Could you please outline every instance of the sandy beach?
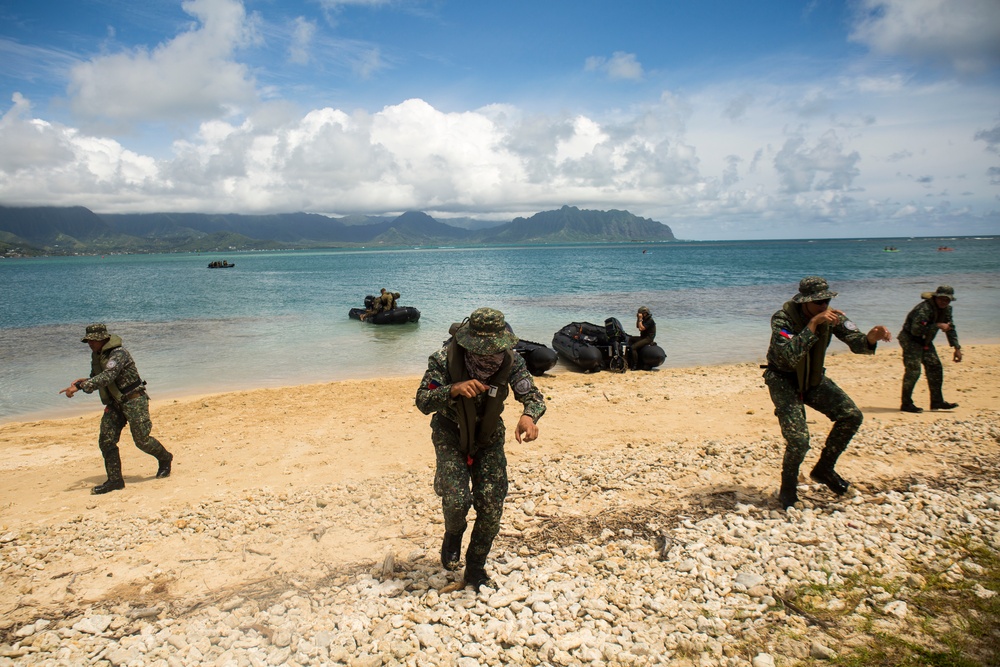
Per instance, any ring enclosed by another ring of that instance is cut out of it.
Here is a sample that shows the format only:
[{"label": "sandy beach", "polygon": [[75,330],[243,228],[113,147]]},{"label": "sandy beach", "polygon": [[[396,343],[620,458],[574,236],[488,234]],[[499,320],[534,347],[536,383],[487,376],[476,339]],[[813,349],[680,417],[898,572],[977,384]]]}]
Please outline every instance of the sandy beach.
[{"label": "sandy beach", "polygon": [[[424,570],[434,573],[443,525],[432,488],[434,460],[427,417],[412,402],[419,377],[340,382],[159,401],[150,387],[154,433],[175,456],[171,478],[155,480],[156,462],[133,446],[126,429],[121,446],[126,489],[100,497],[88,492],[105,478],[96,442],[101,409],[95,394],[72,399],[93,403],[93,413],[79,418],[0,424],[0,544],[4,584],[0,593],[0,664],[32,664],[46,654],[44,636],[83,619],[106,614],[110,625],[86,637],[155,633],[209,609],[227,611],[254,599],[259,610],[291,591],[342,591],[392,560],[387,573]],[[775,515],[782,441],[758,364],[700,367],[618,375],[565,373],[535,379],[549,405],[536,442],[518,445],[511,436],[520,406],[510,401],[506,413],[511,484],[503,530],[493,555],[502,562],[588,542],[607,529],[642,546],[632,557],[650,559],[656,532],[745,508],[783,524],[800,515],[834,516],[844,504],[862,504],[909,485],[969,477],[973,486],[992,476],[993,486],[969,493],[996,493],[1000,396],[1000,345],[964,347],[965,361],[955,365],[945,353],[945,397],[961,405],[952,412],[899,413],[902,366],[898,347],[869,358],[842,353],[828,357],[828,374],[853,397],[865,414],[865,424],[837,469],[857,487],[843,500],[814,485],[802,488],[805,509]],[[377,664],[442,664],[472,657],[437,651],[416,640],[412,656],[384,651]],[[285,664],[337,664],[336,640],[314,654],[289,649]],[[143,664],[193,664],[187,642],[147,656]],[[825,417],[809,412],[814,447],[802,469],[808,471],[829,428]],[[416,610],[427,598],[441,579],[406,588]],[[749,664],[763,643],[746,654],[716,656],[716,665]],[[797,656],[780,642],[769,649],[781,665]],[[915,399],[927,408],[927,386],[922,378]],[[87,660],[115,663],[107,647]],[[676,657],[679,651],[660,640],[659,648]],[[207,665],[220,663],[200,646]],[[589,661],[558,647],[581,665]],[[324,646],[313,637],[302,646]],[[365,653],[355,644],[352,660]],[[500,587],[505,579],[493,563]]]}]

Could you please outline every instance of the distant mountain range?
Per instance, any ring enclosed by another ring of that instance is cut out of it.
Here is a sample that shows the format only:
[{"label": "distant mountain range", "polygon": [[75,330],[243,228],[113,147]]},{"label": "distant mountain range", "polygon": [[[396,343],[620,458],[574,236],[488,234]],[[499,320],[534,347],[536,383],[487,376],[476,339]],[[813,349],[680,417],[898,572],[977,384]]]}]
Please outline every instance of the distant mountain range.
[{"label": "distant mountain range", "polygon": [[0,255],[57,255],[126,252],[180,252],[322,247],[546,243],[670,241],[676,240],[668,225],[619,210],[602,211],[584,210],[569,206],[504,223],[486,223],[463,217],[448,225],[422,212],[410,211],[396,217],[351,215],[342,219],[307,213],[256,215],[177,213],[129,214],[97,214],[84,207],[0,207]]}]

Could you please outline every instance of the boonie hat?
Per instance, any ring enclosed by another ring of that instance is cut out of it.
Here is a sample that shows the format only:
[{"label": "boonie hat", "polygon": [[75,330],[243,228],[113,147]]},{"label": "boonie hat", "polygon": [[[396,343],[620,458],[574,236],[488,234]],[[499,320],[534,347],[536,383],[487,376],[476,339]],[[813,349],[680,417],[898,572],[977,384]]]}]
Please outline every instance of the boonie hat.
[{"label": "boonie hat", "polygon": [[519,340],[517,336],[507,328],[503,313],[497,309],[483,307],[473,311],[467,322],[456,331],[454,335],[457,343],[465,349],[475,354],[488,355],[497,353],[512,348]]},{"label": "boonie hat", "polygon": [[640,306],[637,311],[639,313],[647,315],[651,314],[650,309],[646,306]]},{"label": "boonie hat", "polygon": [[816,276],[811,276],[802,279],[799,284],[799,292],[791,298],[794,303],[801,303],[831,299],[837,296],[838,293],[830,290],[827,282],[824,278]]},{"label": "boonie hat", "polygon": [[938,297],[943,297],[949,299],[949,301],[955,301],[957,300],[954,295],[954,288],[948,285],[942,285],[938,287],[936,292],[926,292],[921,294],[922,298],[926,299]]},{"label": "boonie hat", "polygon": [[89,341],[99,341],[109,339],[110,335],[105,324],[101,323],[95,323],[87,326],[85,335],[81,340],[81,342],[86,343]]}]

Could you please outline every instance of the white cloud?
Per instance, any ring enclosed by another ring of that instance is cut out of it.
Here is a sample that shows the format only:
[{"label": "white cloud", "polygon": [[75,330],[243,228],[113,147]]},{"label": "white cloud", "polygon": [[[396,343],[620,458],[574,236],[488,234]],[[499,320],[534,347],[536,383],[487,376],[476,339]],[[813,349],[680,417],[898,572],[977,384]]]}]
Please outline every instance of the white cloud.
[{"label": "white cloud", "polygon": [[232,107],[252,103],[256,97],[253,78],[247,67],[232,58],[235,48],[253,38],[253,22],[247,19],[242,4],[235,0],[189,0],[181,6],[199,20],[199,25],[150,51],[144,49],[98,57],[74,67],[70,75],[69,93],[73,110],[85,118],[128,123],[155,121],[171,121],[220,115]]},{"label": "white cloud", "polygon": [[356,74],[362,79],[368,79],[376,72],[384,67],[381,57],[381,51],[377,48],[373,48],[362,54],[355,62],[353,68]]},{"label": "white cloud", "polygon": [[[139,154],[108,138],[34,117],[29,101],[18,95],[0,121],[0,199],[6,203],[84,205],[101,212],[147,211],[389,213],[412,209],[494,217],[555,208],[567,203],[592,208],[622,208],[669,223],[682,238],[710,237],[702,229],[747,230],[745,234],[837,235],[851,231],[793,232],[797,225],[835,221],[885,225],[879,233],[892,234],[893,216],[913,205],[906,224],[944,224],[958,215],[946,193],[962,192],[963,220],[983,226],[997,220],[997,156],[987,149],[997,144],[995,97],[989,87],[939,90],[907,83],[895,93],[877,85],[862,93],[852,81],[837,78],[804,86],[745,81],[689,93],[664,92],[652,101],[603,116],[593,113],[532,113],[513,105],[499,104],[463,112],[445,112],[417,98],[371,112],[325,107],[302,112],[285,103],[268,104],[249,115],[215,117],[200,124],[196,133],[174,143],[172,153],[155,157]],[[816,90],[824,91],[827,113],[801,116],[802,100],[816,100]],[[727,111],[749,89],[754,94],[734,123],[725,120]]]},{"label": "white cloud", "polygon": [[316,31],[316,24],[302,17],[296,17],[292,33],[292,39],[289,48],[289,60],[294,64],[304,65],[310,63],[310,50]]},{"label": "white cloud", "polygon": [[1000,65],[1000,3],[995,0],[861,0],[857,17],[850,38],[880,53],[904,56],[923,61],[945,62],[959,72],[980,72]]},{"label": "white cloud", "polygon": [[841,142],[835,132],[831,130],[823,134],[813,146],[807,146],[805,138],[798,136],[789,138],[774,159],[774,165],[780,176],[784,193],[800,193],[812,190],[843,190],[849,188],[860,172],[857,166],[861,155],[856,151],[845,153]]},{"label": "white cloud", "polygon": [[644,74],[642,66],[638,61],[636,55],[619,51],[614,53],[610,59],[600,56],[588,57],[585,62],[585,71],[599,71],[605,73],[609,80],[624,80],[637,81],[642,80]]}]

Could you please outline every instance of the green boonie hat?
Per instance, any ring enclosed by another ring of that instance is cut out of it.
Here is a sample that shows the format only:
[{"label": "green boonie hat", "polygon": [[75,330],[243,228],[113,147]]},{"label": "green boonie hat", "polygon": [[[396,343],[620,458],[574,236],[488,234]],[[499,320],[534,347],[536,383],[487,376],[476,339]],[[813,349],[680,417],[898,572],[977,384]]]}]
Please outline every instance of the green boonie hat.
[{"label": "green boonie hat", "polygon": [[794,303],[801,303],[831,299],[837,296],[838,293],[830,290],[827,282],[824,278],[816,276],[811,276],[802,279],[799,284],[799,292],[791,298]]},{"label": "green boonie hat", "polygon": [[517,336],[507,329],[503,313],[493,308],[480,308],[472,312],[467,323],[460,327],[455,334],[456,342],[465,349],[475,354],[488,355],[497,353],[512,348],[519,340]]},{"label": "green boonie hat", "polygon": [[637,311],[639,313],[648,315],[651,314],[650,309],[646,306],[640,306]]},{"label": "green boonie hat", "polygon": [[957,300],[954,295],[954,288],[948,285],[940,285],[934,293],[929,293],[924,298],[944,297],[950,300],[948,301],[955,301]]},{"label": "green boonie hat", "polygon": [[108,340],[110,335],[105,324],[101,323],[95,323],[87,326],[85,335],[81,340],[81,342]]}]

